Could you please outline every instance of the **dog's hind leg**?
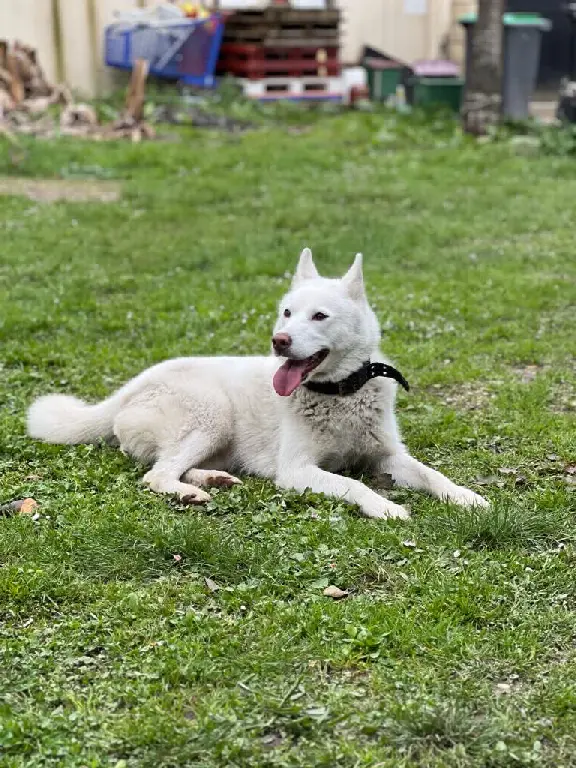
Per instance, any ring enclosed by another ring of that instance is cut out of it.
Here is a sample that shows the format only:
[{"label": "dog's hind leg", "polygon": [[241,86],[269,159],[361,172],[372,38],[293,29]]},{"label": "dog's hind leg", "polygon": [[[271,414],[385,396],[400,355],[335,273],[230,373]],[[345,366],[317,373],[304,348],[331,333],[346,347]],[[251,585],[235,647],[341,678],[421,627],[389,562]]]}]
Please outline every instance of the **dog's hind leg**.
[{"label": "dog's hind leg", "polygon": [[[155,463],[143,478],[143,482],[148,485],[151,490],[159,493],[176,494],[184,503],[193,504],[201,504],[210,500],[210,495],[198,487],[203,479],[200,474],[201,470],[194,470],[188,471],[190,467],[203,463],[213,452],[213,443],[211,436],[198,430],[190,433],[183,439],[171,446],[164,446],[161,450]],[[210,472],[214,476],[218,474],[225,475],[226,473]]]},{"label": "dog's hind leg", "polygon": [[242,484],[242,481],[226,472],[218,470],[214,470],[191,468],[181,477],[184,482],[199,486],[212,487],[229,487],[235,485]]},{"label": "dog's hind leg", "polygon": [[489,506],[488,502],[481,496],[462,486],[457,485],[439,472],[423,464],[405,452],[398,452],[384,458],[378,469],[379,473],[390,475],[394,481],[400,486],[423,490],[441,499],[466,507],[476,506],[481,507]]},{"label": "dog's hind leg", "polygon": [[228,402],[215,391],[208,393],[201,389],[191,392],[172,383],[172,390],[162,390],[158,393],[146,394],[119,412],[114,423],[114,432],[124,452],[143,462],[153,464],[142,480],[152,490],[159,493],[174,494],[187,503],[196,504],[207,502],[210,498],[209,494],[201,489],[199,485],[229,485],[240,481],[224,472],[196,469],[208,466],[227,445],[231,419]]}]

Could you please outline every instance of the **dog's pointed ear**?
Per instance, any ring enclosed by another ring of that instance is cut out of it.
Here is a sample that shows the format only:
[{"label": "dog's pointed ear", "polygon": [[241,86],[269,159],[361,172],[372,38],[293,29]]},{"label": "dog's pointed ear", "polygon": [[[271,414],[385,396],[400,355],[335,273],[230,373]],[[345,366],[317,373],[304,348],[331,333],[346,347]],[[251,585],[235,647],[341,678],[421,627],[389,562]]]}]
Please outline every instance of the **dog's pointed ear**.
[{"label": "dog's pointed ear", "polygon": [[347,291],[351,298],[358,300],[365,298],[365,293],[362,267],[363,261],[363,257],[361,253],[358,253],[351,267],[342,279]]},{"label": "dog's pointed ear", "polygon": [[293,285],[296,285],[303,281],[319,277],[319,274],[313,261],[311,249],[305,247],[301,253],[300,257],[293,280]]}]

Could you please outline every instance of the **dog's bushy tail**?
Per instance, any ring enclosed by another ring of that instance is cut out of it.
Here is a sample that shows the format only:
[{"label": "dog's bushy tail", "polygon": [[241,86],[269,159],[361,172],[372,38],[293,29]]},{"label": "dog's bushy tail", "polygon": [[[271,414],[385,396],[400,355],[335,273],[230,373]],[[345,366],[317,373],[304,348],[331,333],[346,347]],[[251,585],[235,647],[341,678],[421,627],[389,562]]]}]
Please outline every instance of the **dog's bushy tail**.
[{"label": "dog's bushy tail", "polygon": [[83,443],[91,443],[111,438],[113,434],[113,421],[119,409],[118,399],[114,396],[95,405],[91,405],[71,396],[55,394],[41,397],[32,404],[27,415],[27,431],[31,437],[51,443],[76,444]]}]

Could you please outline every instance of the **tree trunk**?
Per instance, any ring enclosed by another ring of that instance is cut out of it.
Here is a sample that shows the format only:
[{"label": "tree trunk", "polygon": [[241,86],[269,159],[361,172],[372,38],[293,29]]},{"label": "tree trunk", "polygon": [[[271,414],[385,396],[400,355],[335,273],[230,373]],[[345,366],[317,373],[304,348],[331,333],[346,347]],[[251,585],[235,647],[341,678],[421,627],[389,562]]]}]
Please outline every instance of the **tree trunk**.
[{"label": "tree trunk", "polygon": [[503,26],[502,17],[504,12],[505,0],[479,0],[478,17],[473,31],[471,55],[468,67],[462,113],[463,127],[466,132],[476,135],[483,135],[500,120],[502,100],[503,46]]}]

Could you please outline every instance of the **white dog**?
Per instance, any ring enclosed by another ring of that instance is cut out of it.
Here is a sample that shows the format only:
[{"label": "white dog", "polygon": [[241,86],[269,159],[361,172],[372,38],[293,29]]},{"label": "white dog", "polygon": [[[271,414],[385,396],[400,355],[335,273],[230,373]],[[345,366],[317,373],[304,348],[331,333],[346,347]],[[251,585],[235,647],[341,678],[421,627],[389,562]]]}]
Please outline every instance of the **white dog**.
[{"label": "white dog", "polygon": [[55,443],[82,443],[117,439],[122,451],[151,466],[143,481],[155,492],[178,495],[186,503],[204,503],[211,497],[199,486],[230,485],[241,482],[228,472],[253,474],[271,479],[284,488],[321,493],[358,505],[365,516],[377,518],[408,518],[408,511],[355,480],[334,473],[343,469],[366,469],[376,476],[391,476],[397,485],[420,489],[463,506],[488,505],[483,498],[412,458],[401,441],[394,413],[395,379],[407,386],[399,372],[385,363],[379,350],[380,326],[365,297],[360,253],[343,279],[320,278],[308,248],[302,252],[290,292],[282,299],[272,341],[274,354],[268,357],[200,357],[169,360],[144,371],[102,403],[90,405],[67,395],[48,395],[37,400],[28,411],[28,431],[32,437]]}]

